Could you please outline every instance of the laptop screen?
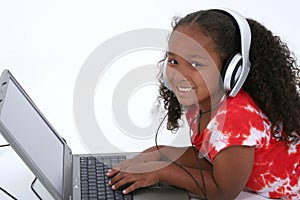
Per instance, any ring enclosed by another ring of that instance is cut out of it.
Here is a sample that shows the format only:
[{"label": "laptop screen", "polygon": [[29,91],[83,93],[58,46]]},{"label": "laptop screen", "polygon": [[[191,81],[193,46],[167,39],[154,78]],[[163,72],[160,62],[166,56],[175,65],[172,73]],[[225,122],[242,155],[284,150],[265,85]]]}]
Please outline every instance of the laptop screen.
[{"label": "laptop screen", "polygon": [[7,90],[0,115],[2,122],[14,138],[21,150],[29,156],[31,160],[49,180],[60,194],[62,195],[63,183],[63,166],[64,146],[60,139],[56,135],[45,120],[40,115],[32,104],[26,98],[13,81],[10,79]]}]

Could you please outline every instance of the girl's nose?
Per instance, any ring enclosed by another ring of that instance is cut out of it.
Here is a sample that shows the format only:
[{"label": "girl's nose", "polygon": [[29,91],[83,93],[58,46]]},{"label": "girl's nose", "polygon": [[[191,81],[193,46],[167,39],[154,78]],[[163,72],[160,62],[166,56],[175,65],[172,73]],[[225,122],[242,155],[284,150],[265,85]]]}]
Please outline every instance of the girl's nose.
[{"label": "girl's nose", "polygon": [[168,80],[173,81],[178,81],[187,80],[188,78],[188,70],[187,72],[188,67],[184,65],[181,64],[180,66],[179,64],[175,66],[168,66],[167,69]]}]

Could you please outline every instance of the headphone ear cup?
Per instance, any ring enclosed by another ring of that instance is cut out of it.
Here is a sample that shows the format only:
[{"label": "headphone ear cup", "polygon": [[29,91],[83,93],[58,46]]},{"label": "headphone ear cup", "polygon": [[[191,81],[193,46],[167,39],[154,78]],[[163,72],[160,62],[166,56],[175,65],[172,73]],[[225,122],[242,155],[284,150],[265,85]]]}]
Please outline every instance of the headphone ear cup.
[{"label": "headphone ear cup", "polygon": [[[242,57],[240,53],[237,53],[230,57],[227,62],[224,66],[223,74],[221,74],[223,79],[223,83],[224,89],[226,92],[229,92],[233,90],[241,74],[242,62]],[[230,94],[229,95],[230,97]]]},{"label": "headphone ear cup", "polygon": [[162,69],[163,81],[164,85],[171,91],[172,91],[172,88],[171,88],[167,78],[167,67],[168,59],[165,59],[163,65]]}]

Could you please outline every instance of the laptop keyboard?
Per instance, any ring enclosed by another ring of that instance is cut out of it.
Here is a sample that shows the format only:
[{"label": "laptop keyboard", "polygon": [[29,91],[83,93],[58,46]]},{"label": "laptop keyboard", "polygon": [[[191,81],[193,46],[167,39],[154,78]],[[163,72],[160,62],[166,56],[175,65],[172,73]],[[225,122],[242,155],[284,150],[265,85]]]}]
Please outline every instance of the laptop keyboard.
[{"label": "laptop keyboard", "polygon": [[86,157],[81,157],[80,160],[81,171],[80,169],[81,177],[81,199],[84,200],[133,200],[133,194],[128,194],[126,195],[122,194],[121,190],[112,190],[111,186],[108,183],[110,179],[106,176],[106,172],[118,163],[126,159],[126,156],[107,156],[99,157],[90,156]]}]

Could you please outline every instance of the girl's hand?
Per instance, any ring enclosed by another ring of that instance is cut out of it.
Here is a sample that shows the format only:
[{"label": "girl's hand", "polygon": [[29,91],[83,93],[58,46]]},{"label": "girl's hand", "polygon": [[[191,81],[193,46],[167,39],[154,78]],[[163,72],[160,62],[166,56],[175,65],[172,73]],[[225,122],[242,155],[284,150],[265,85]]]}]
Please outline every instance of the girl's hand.
[{"label": "girl's hand", "polygon": [[146,162],[157,161],[160,159],[160,153],[157,151],[153,151],[149,152],[143,152],[132,158],[124,161],[118,164],[108,171],[107,174],[108,177],[112,177],[118,173],[119,171],[123,169],[123,170],[131,166],[142,164]]},{"label": "girl's hand", "polygon": [[170,164],[162,161],[154,161],[152,162],[145,162],[129,166],[125,168],[120,169],[111,180],[109,183],[112,187],[114,190],[125,187],[123,191],[121,191],[125,194],[127,194],[139,188],[150,186],[158,182],[159,181],[160,173],[161,169]]}]

